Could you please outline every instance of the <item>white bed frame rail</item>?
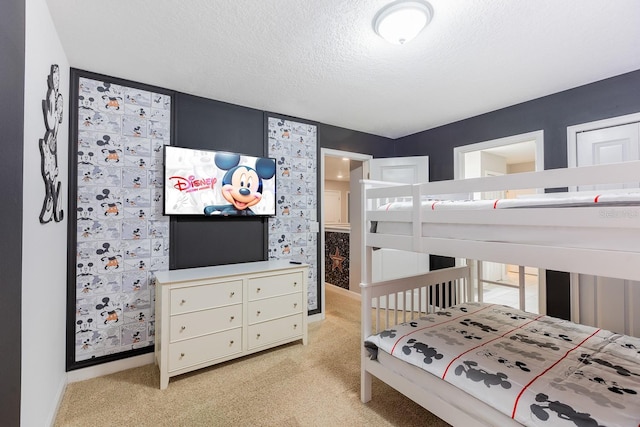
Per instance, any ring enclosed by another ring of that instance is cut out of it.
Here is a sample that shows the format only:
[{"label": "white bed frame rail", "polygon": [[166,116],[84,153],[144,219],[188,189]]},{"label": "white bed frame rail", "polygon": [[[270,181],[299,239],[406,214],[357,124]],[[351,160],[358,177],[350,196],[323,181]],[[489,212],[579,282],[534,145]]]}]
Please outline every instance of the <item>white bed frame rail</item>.
[{"label": "white bed frame rail", "polygon": [[[467,301],[472,297],[469,288],[470,267],[464,266],[437,270],[416,276],[372,283],[361,283],[361,295],[362,341],[372,334],[377,333],[396,324],[409,321],[435,311],[442,307]],[[459,389],[436,377],[417,384],[377,361],[369,358],[368,352],[363,345],[361,355],[361,399],[364,404],[371,400],[373,375],[448,423],[458,426],[487,426],[492,425],[515,426],[520,424],[499,413],[473,397],[467,396],[461,401]],[[427,305],[423,304],[424,299],[420,295],[427,295]],[[394,300],[401,303],[394,306]],[[380,308],[395,306],[391,309]]]},{"label": "white bed frame rail", "polygon": [[[471,300],[472,292],[469,279],[470,269],[467,265],[437,270],[420,275],[366,284],[361,284],[362,311],[363,315],[362,334],[365,338],[371,334],[376,333],[392,325],[413,320],[425,314],[433,312],[441,308]],[[366,316],[370,311],[372,316]]]},{"label": "white bed frame rail", "polygon": [[[372,334],[377,333],[393,325],[413,320],[426,314],[451,305],[468,301],[472,294],[470,288],[470,267],[466,266],[441,269],[415,276],[371,283],[361,283],[361,329],[362,341]],[[370,377],[363,368],[362,375],[362,395],[363,403],[370,400],[371,386]],[[366,350],[362,347],[362,367],[369,360]]]}]

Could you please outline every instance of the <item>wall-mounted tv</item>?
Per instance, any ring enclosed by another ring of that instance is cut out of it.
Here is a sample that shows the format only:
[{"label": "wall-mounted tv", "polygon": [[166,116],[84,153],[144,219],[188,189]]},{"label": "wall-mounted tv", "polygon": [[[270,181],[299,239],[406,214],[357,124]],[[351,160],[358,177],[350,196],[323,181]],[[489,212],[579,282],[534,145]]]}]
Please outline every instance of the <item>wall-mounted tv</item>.
[{"label": "wall-mounted tv", "polygon": [[186,148],[173,146],[164,146],[164,215],[194,215],[220,217],[275,216],[276,212],[276,194],[275,159],[271,158],[250,156],[236,153]]}]

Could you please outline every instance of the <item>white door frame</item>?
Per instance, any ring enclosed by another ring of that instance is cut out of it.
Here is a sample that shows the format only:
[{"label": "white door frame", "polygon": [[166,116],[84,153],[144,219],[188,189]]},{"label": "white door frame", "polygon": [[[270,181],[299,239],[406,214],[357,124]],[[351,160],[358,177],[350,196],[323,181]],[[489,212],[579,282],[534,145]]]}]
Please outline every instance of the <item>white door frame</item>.
[{"label": "white door frame", "polygon": [[[536,131],[470,144],[454,148],[454,179],[460,179],[464,177],[465,165],[465,154],[471,152],[480,151],[503,146],[525,142],[533,140],[535,144],[535,171],[544,171],[544,130],[538,130]],[[539,314],[546,314],[546,277],[545,270],[539,268],[538,273],[538,310]],[[521,295],[521,299],[525,296]],[[458,258],[455,263],[458,263]]]},{"label": "white door frame", "polygon": [[464,176],[465,164],[465,153],[486,150],[492,148],[526,142],[531,140],[535,141],[535,170],[540,171],[544,170],[544,130],[540,130],[531,132],[476,143],[457,147],[454,148],[454,179],[459,179]]},{"label": "white door frame", "polygon": [[634,113],[632,114],[600,120],[581,124],[567,127],[567,150],[568,162],[567,167],[577,167],[577,134],[583,132],[633,123],[640,122],[640,113]]},{"label": "white door frame", "polygon": [[[324,203],[322,203],[322,209],[320,209],[320,225],[319,230],[320,236],[320,256],[318,257],[320,264],[319,272],[321,280],[321,312],[310,317],[309,321],[321,320],[325,318],[325,306],[326,302],[325,293],[325,255],[324,251],[325,243]],[[368,154],[357,153],[331,149],[325,148],[320,148],[320,194],[324,196],[325,186],[325,156],[331,157],[346,158],[353,160],[365,162],[373,158],[373,156]]]},{"label": "white door frame", "polygon": [[[575,125],[567,127],[567,167],[577,167],[577,138],[579,133],[611,127],[619,126],[637,122],[640,122],[640,112],[626,115]],[[579,274],[575,273],[570,273],[570,282],[571,320],[577,322],[580,320],[580,297]],[[577,187],[574,186],[569,188],[570,191],[576,191]]]}]

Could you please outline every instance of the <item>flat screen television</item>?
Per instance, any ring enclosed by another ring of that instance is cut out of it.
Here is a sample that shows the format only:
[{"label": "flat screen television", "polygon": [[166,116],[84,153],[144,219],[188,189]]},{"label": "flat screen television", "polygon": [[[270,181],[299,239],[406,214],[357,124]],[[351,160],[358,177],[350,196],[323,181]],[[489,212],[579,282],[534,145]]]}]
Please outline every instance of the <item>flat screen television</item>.
[{"label": "flat screen television", "polygon": [[216,217],[241,217],[272,216],[276,215],[276,194],[275,159],[271,158],[250,156],[237,153],[195,149],[173,146],[164,146],[164,215],[194,215]]}]

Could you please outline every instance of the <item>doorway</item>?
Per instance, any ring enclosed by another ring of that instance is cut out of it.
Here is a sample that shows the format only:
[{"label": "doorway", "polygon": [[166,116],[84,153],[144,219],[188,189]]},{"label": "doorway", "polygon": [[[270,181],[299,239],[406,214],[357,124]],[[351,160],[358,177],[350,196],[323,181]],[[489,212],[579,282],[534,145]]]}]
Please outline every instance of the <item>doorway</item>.
[{"label": "doorway", "polygon": [[[321,293],[321,318],[325,317],[325,293],[327,284],[340,293],[349,296],[357,297],[358,293],[354,292],[349,288],[360,285],[359,270],[348,267],[360,265],[360,251],[351,249],[360,247],[361,235],[360,190],[360,181],[365,175],[365,165],[373,156],[366,154],[321,148],[320,165],[320,192],[323,196],[320,212],[320,255]],[[332,246],[327,254],[327,234],[331,234]],[[336,286],[326,279],[341,282]]]},{"label": "doorway", "polygon": [[[454,148],[454,179],[473,178],[544,170],[543,155],[544,134],[542,130],[458,147]],[[476,281],[475,285],[479,300],[508,305],[536,313],[546,313],[546,299],[544,283],[544,272],[536,268],[524,267],[524,281],[520,280],[520,266],[516,266],[484,261],[477,261],[474,269]],[[522,197],[536,192],[535,188],[528,190],[510,190],[503,192],[480,193],[470,196],[474,198],[511,198]],[[463,263],[462,259],[456,263]]]}]

